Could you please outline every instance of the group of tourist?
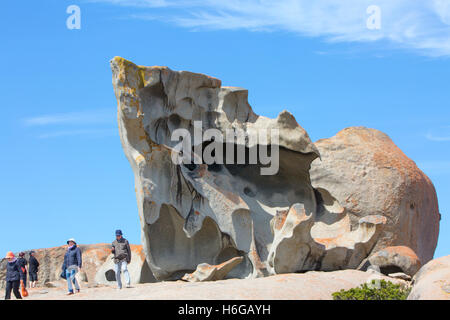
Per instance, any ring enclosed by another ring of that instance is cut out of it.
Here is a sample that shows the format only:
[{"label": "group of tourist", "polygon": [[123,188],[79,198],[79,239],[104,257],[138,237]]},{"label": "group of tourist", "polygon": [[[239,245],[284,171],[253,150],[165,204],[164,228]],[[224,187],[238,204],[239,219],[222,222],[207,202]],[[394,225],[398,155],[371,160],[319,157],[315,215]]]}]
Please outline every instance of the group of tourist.
[{"label": "group of tourist", "polygon": [[34,288],[36,286],[39,263],[34,255],[36,253],[33,251],[30,252],[29,262],[24,258],[25,254],[24,252],[19,252],[19,258],[16,258],[13,252],[9,251],[6,255],[7,262],[6,269],[7,270],[5,279],[6,283],[6,290],[5,299],[11,299],[11,290],[17,299],[23,299],[19,289],[21,285],[23,292],[26,292],[27,282],[27,272],[28,270],[30,288]]},{"label": "group of tourist", "polygon": [[[35,252],[31,251],[29,257],[29,261],[26,260],[24,252],[19,253],[19,258],[15,257],[14,253],[10,251],[6,255],[7,262],[6,269],[6,286],[5,299],[11,299],[11,293],[12,291],[17,299],[22,299],[20,288],[22,286],[22,293],[26,295],[28,294],[26,290],[27,284],[27,272],[29,277],[29,288],[35,288],[38,280],[38,273],[39,263],[35,256]],[[68,295],[74,295],[74,286],[77,294],[80,292],[80,286],[75,276],[82,268],[82,253],[75,240],[72,238],[67,241],[67,250],[64,256],[64,261],[62,267],[61,277],[67,280]],[[127,288],[130,287],[131,279],[127,267],[131,260],[131,251],[129,243],[124,237],[121,230],[116,230],[115,234],[117,238],[113,241],[111,249],[114,256],[115,270],[116,274],[117,288],[122,289],[121,273],[123,273],[125,278]]]}]

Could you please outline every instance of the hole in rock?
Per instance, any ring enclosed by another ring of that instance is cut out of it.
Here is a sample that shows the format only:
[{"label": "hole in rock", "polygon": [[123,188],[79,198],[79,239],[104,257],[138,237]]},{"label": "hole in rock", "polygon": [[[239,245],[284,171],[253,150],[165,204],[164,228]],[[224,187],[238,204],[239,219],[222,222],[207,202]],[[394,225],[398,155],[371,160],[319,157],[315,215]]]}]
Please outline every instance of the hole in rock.
[{"label": "hole in rock", "polygon": [[393,265],[387,265],[389,266],[380,267],[380,272],[386,275],[393,273],[397,273],[399,272],[403,273],[404,272],[400,267]]},{"label": "hole in rock", "polygon": [[183,164],[185,168],[186,167],[188,170],[192,171],[196,169],[197,167],[197,165],[195,164]]},{"label": "hole in rock", "polygon": [[255,197],[256,193],[255,195],[255,192],[248,187],[245,187],[243,191],[245,195],[246,195],[250,197]]},{"label": "hole in rock", "polygon": [[218,172],[222,169],[222,165],[214,163],[209,165],[208,166],[208,171],[217,172]]}]

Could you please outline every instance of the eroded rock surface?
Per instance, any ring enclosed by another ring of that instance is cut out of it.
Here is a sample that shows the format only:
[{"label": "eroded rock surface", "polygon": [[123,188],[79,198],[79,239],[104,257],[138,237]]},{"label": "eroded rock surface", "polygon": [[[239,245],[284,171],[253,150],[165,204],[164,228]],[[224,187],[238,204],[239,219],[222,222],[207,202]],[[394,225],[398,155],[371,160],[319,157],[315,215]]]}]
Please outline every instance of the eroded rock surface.
[{"label": "eroded rock surface", "polygon": [[431,181],[392,141],[387,135],[377,130],[360,127],[351,127],[341,131],[332,138],[319,140],[315,144],[321,155],[321,159],[316,159],[312,164],[311,171],[311,179],[313,187],[326,189],[340,204],[346,208],[354,227],[362,217],[375,214],[386,217],[386,225],[375,245],[374,252],[389,246],[406,246],[412,249],[423,264],[432,259],[437,244],[440,217],[436,192]]},{"label": "eroded rock surface", "polygon": [[396,246],[392,247],[387,247],[373,254],[369,257],[368,262],[373,266],[377,266],[383,274],[388,274],[393,273],[402,272],[410,276],[414,276],[421,266],[421,262],[415,253],[410,248],[403,246]]},{"label": "eroded rock surface", "polygon": [[212,281],[223,280],[231,270],[243,261],[243,257],[235,257],[218,265],[214,265],[212,266],[208,264],[204,263],[198,265],[196,271],[190,274],[186,274],[182,279],[183,280],[191,282],[208,281]]},{"label": "eroded rock surface", "polygon": [[[118,123],[123,148],[134,173],[138,207],[142,230],[143,247],[150,267],[157,280],[174,280],[195,271],[200,264],[217,265],[239,256],[244,260],[229,272],[225,278],[254,278],[278,273],[314,270],[333,270],[357,267],[372,251],[386,222],[386,216],[381,209],[355,217],[348,215],[345,203],[326,187],[312,188],[309,171],[311,164],[320,154],[305,131],[288,111],[281,112],[275,120],[255,115],[247,101],[248,93],[244,88],[222,87],[220,80],[205,75],[182,71],[173,71],[166,67],[150,67],[138,66],[120,57],[111,60],[114,90],[118,103]],[[276,174],[267,175],[261,174],[271,168],[259,153],[258,162],[241,164],[217,161],[212,163],[178,163],[173,159],[185,159],[186,153],[182,154],[177,147],[180,141],[171,139],[178,129],[183,129],[194,137],[200,121],[200,133],[212,129],[226,137],[229,130],[244,133],[244,139],[226,140],[211,139],[196,144],[195,139],[187,141],[189,150],[204,150],[220,147],[229,155],[231,150],[241,150],[246,155],[269,145],[272,154],[279,152]],[[251,139],[252,132],[275,129],[280,133],[276,139],[271,136],[256,143]]]}]

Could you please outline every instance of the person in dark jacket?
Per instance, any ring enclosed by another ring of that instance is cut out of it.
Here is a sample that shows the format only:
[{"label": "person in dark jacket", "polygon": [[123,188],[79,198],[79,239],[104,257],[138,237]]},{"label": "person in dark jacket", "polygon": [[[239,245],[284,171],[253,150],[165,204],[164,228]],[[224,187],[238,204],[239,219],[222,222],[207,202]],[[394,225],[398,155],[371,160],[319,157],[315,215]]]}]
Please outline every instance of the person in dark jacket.
[{"label": "person in dark jacket", "polygon": [[114,254],[114,258],[116,277],[117,282],[118,286],[118,289],[122,289],[121,272],[125,273],[124,274],[127,288],[131,287],[130,286],[130,277],[129,273],[127,269],[127,264],[129,264],[131,260],[131,251],[130,246],[128,241],[124,238],[121,230],[116,230],[116,240],[112,244],[112,253]]},{"label": "person in dark jacket", "polygon": [[63,272],[65,272],[66,279],[68,284],[68,295],[74,294],[72,283],[74,284],[76,289],[79,294],[80,288],[78,282],[75,277],[76,273],[81,270],[82,266],[82,257],[80,248],[77,245],[75,239],[72,238],[67,241],[68,247],[64,257],[64,262],[62,268]]},{"label": "person in dark jacket", "polygon": [[13,291],[16,299],[22,299],[19,289],[20,282],[23,276],[21,272],[20,273],[20,268],[16,258],[11,251],[7,253],[6,258],[8,260],[6,268],[6,283],[5,300],[11,299],[11,291]]},{"label": "person in dark jacket", "polygon": [[29,265],[29,272],[30,288],[35,288],[36,284],[36,283],[38,280],[37,274],[38,274],[39,267],[39,263],[37,259],[36,259],[34,255],[36,253],[33,251],[30,252]]},{"label": "person in dark jacket", "polygon": [[25,254],[24,252],[20,252],[19,255],[19,259],[18,257],[17,262],[20,268],[20,271],[22,275],[23,282],[21,282],[21,285],[25,288],[26,288],[27,282],[27,267],[28,261],[24,258]]}]

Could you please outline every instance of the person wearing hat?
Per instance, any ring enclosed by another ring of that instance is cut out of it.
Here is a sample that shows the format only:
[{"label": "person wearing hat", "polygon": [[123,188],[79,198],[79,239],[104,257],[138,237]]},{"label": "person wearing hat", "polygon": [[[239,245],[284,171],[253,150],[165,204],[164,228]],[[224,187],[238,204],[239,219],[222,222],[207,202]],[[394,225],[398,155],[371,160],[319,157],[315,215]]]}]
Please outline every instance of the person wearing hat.
[{"label": "person wearing hat", "polygon": [[14,254],[11,251],[6,254],[6,259],[8,260],[6,268],[6,275],[5,282],[6,280],[5,300],[11,299],[11,290],[14,294],[17,299],[22,299],[19,289],[20,281],[23,280],[23,276],[20,271],[20,267]]},{"label": "person wearing hat", "polygon": [[68,285],[68,295],[75,294],[72,286],[72,282],[78,294],[80,291],[80,287],[77,280],[75,276],[78,271],[82,269],[82,256],[80,248],[77,245],[75,239],[71,238],[67,242],[68,247],[64,257],[64,262],[62,268],[63,272],[65,272],[65,277],[67,281]]},{"label": "person wearing hat", "polygon": [[118,286],[118,289],[122,289],[121,272],[123,272],[125,279],[126,283],[126,287],[129,288],[130,286],[130,277],[129,273],[127,269],[127,264],[129,264],[131,260],[131,251],[130,246],[128,241],[124,238],[121,230],[116,230],[115,234],[117,239],[113,241],[112,246],[112,252],[114,255],[113,260],[114,258],[116,278]]},{"label": "person wearing hat", "polygon": [[37,274],[38,274],[39,263],[37,259],[36,259],[34,255],[36,253],[33,251],[30,252],[29,265],[29,272],[30,288],[35,288],[36,284],[36,283],[38,280]]},{"label": "person wearing hat", "polygon": [[23,283],[21,280],[21,284],[23,288],[26,288],[27,282],[27,267],[28,261],[24,258],[25,254],[24,252],[20,252],[19,255],[19,259],[18,257],[17,262],[20,268],[20,271],[23,277]]}]

